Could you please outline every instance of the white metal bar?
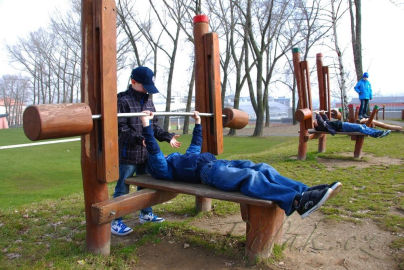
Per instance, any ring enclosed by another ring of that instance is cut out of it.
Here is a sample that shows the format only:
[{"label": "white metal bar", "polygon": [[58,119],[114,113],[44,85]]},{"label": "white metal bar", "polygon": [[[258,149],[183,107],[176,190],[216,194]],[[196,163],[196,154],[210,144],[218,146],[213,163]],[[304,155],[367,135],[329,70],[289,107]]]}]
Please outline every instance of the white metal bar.
[{"label": "white metal bar", "polygon": [[25,147],[41,145],[53,144],[60,143],[71,142],[75,141],[79,141],[82,139],[80,138],[69,138],[71,139],[67,139],[48,141],[35,143],[21,144],[14,145],[0,146],[0,150],[8,149]]},{"label": "white metal bar", "polygon": [[[154,112],[154,115],[157,116],[192,116],[195,114],[192,112]],[[140,113],[118,113],[117,115],[118,119],[120,117],[133,117],[146,116],[146,114],[144,113],[138,112]],[[202,117],[211,117],[215,115],[212,113],[200,113],[198,114]],[[98,114],[91,117],[94,119],[100,119],[102,115]],[[222,117],[226,117],[226,115],[222,115]]]}]

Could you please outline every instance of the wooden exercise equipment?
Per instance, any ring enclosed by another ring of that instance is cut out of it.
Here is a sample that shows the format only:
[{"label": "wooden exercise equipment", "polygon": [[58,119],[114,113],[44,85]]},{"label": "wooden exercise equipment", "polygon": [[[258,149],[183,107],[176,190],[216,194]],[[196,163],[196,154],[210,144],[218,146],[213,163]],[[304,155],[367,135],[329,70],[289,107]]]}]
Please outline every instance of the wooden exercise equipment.
[{"label": "wooden exercise equipment", "polygon": [[[114,0],[82,0],[82,41],[81,86],[82,104],[41,105],[28,107],[24,115],[24,130],[28,137],[36,140],[48,138],[58,138],[68,136],[81,135],[81,159],[86,219],[86,244],[90,253],[110,255],[111,230],[110,221],[114,219],[149,206],[164,202],[173,198],[179,193],[196,195],[196,206],[198,210],[211,210],[210,197],[240,203],[242,217],[246,224],[246,255],[248,260],[253,263],[269,257],[274,243],[281,240],[284,212],[275,203],[245,196],[238,192],[232,193],[222,192],[202,184],[193,186],[185,183],[178,183],[179,187],[172,188],[173,182],[152,179],[148,175],[127,180],[128,182],[147,188],[116,198],[109,199],[107,183],[118,179],[119,174],[117,120],[116,61],[116,9]],[[242,127],[248,120],[248,115],[237,110],[221,108],[218,39],[216,33],[208,33],[208,18],[204,15],[197,15],[194,21],[196,83],[196,110],[202,113],[211,113],[211,117],[202,118],[204,137],[203,150],[218,154],[223,151],[222,122],[233,127]]]},{"label": "wooden exercise equipment", "polygon": [[[34,141],[38,140],[76,136],[90,133],[93,128],[93,124],[94,120],[102,120],[102,115],[92,115],[90,107],[84,103],[74,103],[72,104],[54,104],[32,105],[27,107],[23,114],[24,132],[29,139]],[[248,123],[248,113],[232,108],[224,108],[222,117],[226,118],[222,122],[224,127],[239,129],[244,128]],[[192,116],[193,112],[155,112],[154,116]],[[116,117],[137,117],[147,115],[143,113],[118,113]],[[200,113],[200,117],[214,117],[213,113]]]},{"label": "wooden exercise equipment", "polygon": [[[326,140],[327,132],[316,131],[312,126],[313,120],[313,113],[311,97],[310,81],[307,61],[300,61],[300,51],[297,47],[292,49],[293,58],[294,74],[296,79],[299,99],[299,106],[295,114],[297,120],[300,121],[299,141],[298,154],[297,159],[302,160],[306,159],[308,141],[312,139],[319,139],[318,150],[319,153],[326,151]],[[330,108],[330,93],[329,70],[327,66],[323,66],[322,57],[322,53],[316,54],[317,73],[319,89],[319,95],[320,111],[322,110],[326,112],[329,119],[334,118],[341,119],[341,114],[337,111]],[[362,148],[365,136],[361,133],[357,132],[337,132],[336,134],[351,136],[351,140],[355,140],[354,158],[360,158],[362,154]],[[358,108],[354,114],[353,110],[353,106],[349,105],[349,121],[355,123],[357,118]],[[371,125],[379,107],[375,106],[370,117],[366,123],[367,127]]]}]

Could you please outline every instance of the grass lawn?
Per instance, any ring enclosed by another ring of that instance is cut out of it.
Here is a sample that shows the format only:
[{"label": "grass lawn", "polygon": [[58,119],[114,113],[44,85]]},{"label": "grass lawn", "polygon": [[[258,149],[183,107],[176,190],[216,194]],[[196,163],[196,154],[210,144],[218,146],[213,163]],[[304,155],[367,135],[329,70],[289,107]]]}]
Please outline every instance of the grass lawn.
[{"label": "grass lawn", "polygon": [[[154,208],[157,213],[169,212],[175,214],[188,214],[190,220],[182,223],[169,222],[136,228],[134,232],[143,236],[137,243],[126,246],[116,246],[111,248],[111,257],[94,256],[85,252],[85,228],[80,161],[80,142],[67,143],[6,150],[0,150],[0,269],[19,268],[25,269],[62,268],[73,269],[79,266],[78,261],[85,261],[85,265],[79,268],[88,269],[113,268],[118,269],[132,268],[137,248],[148,241],[158,241],[160,235],[168,232],[172,235],[222,252],[239,255],[243,247],[226,249],[224,243],[231,240],[241,244],[245,239],[235,237],[231,239],[205,233],[197,236],[189,233],[191,220],[201,217],[194,212],[194,198],[190,196],[180,195],[169,204],[160,205]],[[344,184],[342,192],[335,198],[329,201],[321,210],[327,217],[337,222],[360,222],[365,218],[372,219],[384,229],[403,235],[404,229],[404,219],[396,211],[404,211],[404,165],[381,165],[365,168],[348,167],[329,170],[321,163],[317,162],[317,157],[343,159],[351,160],[353,165],[358,161],[342,156],[343,152],[353,152],[354,142],[344,136],[329,136],[327,140],[327,153],[317,154],[317,141],[309,142],[307,161],[299,161],[292,157],[297,155],[297,137],[268,137],[264,138],[242,137],[225,137],[225,153],[218,157],[225,159],[249,159],[255,162],[264,162],[269,163],[284,175],[311,185],[338,180]],[[386,156],[403,160],[404,146],[402,133],[394,133],[383,139],[366,138],[363,151],[378,156]],[[28,143],[21,129],[0,130],[0,145]],[[214,200],[215,207],[212,215],[224,215],[239,212],[238,204]],[[391,244],[395,248],[404,248],[403,238],[399,238]],[[190,135],[184,135],[179,138],[186,147],[189,143]],[[167,144],[160,144],[166,154],[172,151]],[[215,245],[208,239],[216,238]],[[115,183],[110,183],[111,192]]]}]

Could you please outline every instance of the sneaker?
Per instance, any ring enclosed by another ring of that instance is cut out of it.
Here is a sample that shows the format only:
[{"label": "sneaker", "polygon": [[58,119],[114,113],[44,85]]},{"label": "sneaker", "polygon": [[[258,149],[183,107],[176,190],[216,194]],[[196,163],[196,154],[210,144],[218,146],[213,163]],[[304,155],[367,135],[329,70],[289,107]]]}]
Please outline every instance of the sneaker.
[{"label": "sneaker", "polygon": [[330,193],[329,199],[333,197],[337,194],[338,194],[341,189],[342,185],[343,184],[337,181],[330,184],[322,184],[314,186],[308,188],[307,191],[316,190],[320,190],[326,188],[331,188],[332,190],[331,195]]},{"label": "sneaker", "polygon": [[302,194],[302,198],[301,198],[296,210],[300,214],[303,219],[315,211],[322,205],[325,203],[325,202],[329,197],[332,192],[332,188],[325,188],[319,190],[315,189],[315,190],[306,191]]},{"label": "sneaker", "polygon": [[133,230],[133,229],[127,226],[126,225],[125,223],[120,220],[116,220],[112,222],[111,227],[111,233],[115,235],[122,236],[124,236],[129,234],[134,231]]},{"label": "sneaker", "polygon": [[387,130],[383,131],[383,133],[376,138],[381,138],[386,136],[390,134],[391,132],[391,130]]},{"label": "sneaker", "polygon": [[146,214],[140,213],[139,218],[140,223],[142,224],[148,222],[154,222],[159,223],[165,221],[165,219],[158,216],[152,213],[148,213]]}]

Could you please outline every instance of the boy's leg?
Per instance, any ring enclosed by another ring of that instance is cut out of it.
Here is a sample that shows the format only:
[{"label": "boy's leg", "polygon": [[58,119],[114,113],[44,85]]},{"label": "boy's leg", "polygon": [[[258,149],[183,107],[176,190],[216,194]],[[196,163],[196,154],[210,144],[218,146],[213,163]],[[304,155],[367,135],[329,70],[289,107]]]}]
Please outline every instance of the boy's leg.
[{"label": "boy's leg", "polygon": [[375,138],[381,136],[383,133],[383,131],[368,127],[364,124],[358,124],[346,122],[343,122],[342,125],[342,131],[345,132],[359,132],[363,134],[368,135]]},{"label": "boy's leg", "polygon": [[364,99],[360,99],[360,105],[359,114],[359,118],[362,118],[365,111],[365,101]]},{"label": "boy's leg", "polygon": [[129,193],[129,185],[126,184],[125,181],[127,178],[133,176],[136,170],[136,165],[132,164],[119,164],[119,178],[116,184],[113,196],[115,198]]},{"label": "boy's leg", "polygon": [[204,166],[212,166],[206,170],[203,168],[204,173],[201,174],[201,178],[203,183],[213,186],[221,190],[228,191],[239,191],[244,194],[252,197],[274,201],[285,211],[286,215],[290,215],[294,210],[293,203],[296,196],[300,196],[301,194],[292,188],[275,183],[271,183],[263,173],[252,169],[255,164],[249,161],[230,161],[218,160]]},{"label": "boy's leg", "polygon": [[[130,186],[125,183],[125,179],[132,176],[136,170],[136,165],[130,164],[120,164],[119,167],[119,178],[116,184],[115,189],[113,196],[115,198],[129,193],[129,187]],[[134,231],[123,222],[121,217],[114,220],[111,225],[111,230],[112,234],[120,236],[124,236]]]}]

